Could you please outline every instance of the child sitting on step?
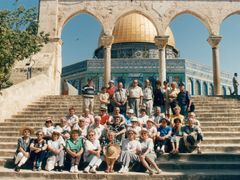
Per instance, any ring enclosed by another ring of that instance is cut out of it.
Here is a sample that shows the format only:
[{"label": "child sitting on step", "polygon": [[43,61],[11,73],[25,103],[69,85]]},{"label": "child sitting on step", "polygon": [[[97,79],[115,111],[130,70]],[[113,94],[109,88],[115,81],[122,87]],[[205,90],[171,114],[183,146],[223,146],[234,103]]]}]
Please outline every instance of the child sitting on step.
[{"label": "child sitting on step", "polygon": [[20,134],[23,136],[19,138],[18,141],[16,153],[14,159],[15,157],[15,166],[16,164],[15,171],[18,172],[19,172],[22,165],[24,165],[29,158],[30,156],[30,145],[32,138],[29,136],[31,135],[35,132],[34,131],[32,128],[28,127],[24,127],[20,129]]}]

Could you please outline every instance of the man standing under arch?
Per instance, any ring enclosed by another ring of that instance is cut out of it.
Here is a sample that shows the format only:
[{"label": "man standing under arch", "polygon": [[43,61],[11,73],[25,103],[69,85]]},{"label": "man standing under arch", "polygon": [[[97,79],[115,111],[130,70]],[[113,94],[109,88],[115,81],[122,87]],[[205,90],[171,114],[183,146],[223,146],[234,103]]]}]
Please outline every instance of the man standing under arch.
[{"label": "man standing under arch", "polygon": [[233,82],[233,86],[234,90],[232,94],[230,95],[232,95],[236,94],[238,97],[238,87],[239,85],[237,77],[237,73],[234,73],[233,81],[231,82]]},{"label": "man standing under arch", "polygon": [[95,89],[93,84],[93,80],[92,79],[88,79],[87,83],[88,84],[84,86],[82,90],[83,100],[83,110],[87,109],[85,108],[89,109],[91,114],[93,114],[94,98],[95,93]]}]

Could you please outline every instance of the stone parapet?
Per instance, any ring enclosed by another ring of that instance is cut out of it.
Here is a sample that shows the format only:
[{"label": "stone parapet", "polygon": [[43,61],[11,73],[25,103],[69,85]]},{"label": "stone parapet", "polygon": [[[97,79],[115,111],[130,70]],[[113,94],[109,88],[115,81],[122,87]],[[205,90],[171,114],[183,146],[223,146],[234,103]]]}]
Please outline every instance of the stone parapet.
[{"label": "stone parapet", "polygon": [[1,108],[0,115],[0,122],[4,122],[4,119],[9,118],[14,114],[15,114],[20,111],[32,102],[45,95],[47,95],[54,94],[53,85],[54,85],[53,80],[52,80],[47,76],[43,74],[42,74],[26,81],[24,81],[18,84],[6,89],[1,91],[0,98],[0,110]]}]

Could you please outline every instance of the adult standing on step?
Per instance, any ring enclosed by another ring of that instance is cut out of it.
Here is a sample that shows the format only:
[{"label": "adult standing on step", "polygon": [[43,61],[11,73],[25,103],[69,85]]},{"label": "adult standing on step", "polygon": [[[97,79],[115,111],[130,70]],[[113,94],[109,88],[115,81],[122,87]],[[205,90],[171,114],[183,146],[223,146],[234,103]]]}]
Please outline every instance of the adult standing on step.
[{"label": "adult standing on step", "polygon": [[133,109],[134,111],[134,113],[138,118],[139,114],[139,109],[141,104],[142,106],[143,93],[142,88],[138,86],[138,80],[134,79],[136,80],[133,80],[133,83],[129,90],[129,99],[128,101],[130,109]]},{"label": "adult standing on step", "polygon": [[111,80],[109,82],[109,87],[107,89],[107,93],[109,94],[109,98],[110,102],[108,105],[108,113],[113,113],[114,109],[114,103],[115,105],[113,98],[113,96],[117,88],[115,87],[114,82],[115,81]]},{"label": "adult standing on step", "polygon": [[232,94],[230,95],[238,95],[238,87],[239,85],[237,77],[237,73],[234,73],[233,81],[231,82],[233,82],[233,86],[234,90]]},{"label": "adult standing on step", "polygon": [[120,109],[120,113],[126,115],[127,105],[127,99],[128,91],[124,88],[123,87],[123,83],[121,82],[118,83],[118,88],[115,92],[113,96],[113,100],[115,103],[115,107],[119,107]]},{"label": "adult standing on step", "polygon": [[149,117],[152,113],[153,105],[153,89],[149,80],[147,78],[144,83],[143,96],[143,103],[144,103],[146,107],[147,114]]},{"label": "adult standing on step", "polygon": [[88,79],[87,85],[84,86],[82,90],[83,100],[83,110],[87,108],[90,110],[91,114],[93,114],[94,98],[95,93],[95,89],[93,84],[93,80],[92,79]]},{"label": "adult standing on step", "polygon": [[188,115],[188,110],[190,110],[191,101],[190,96],[188,92],[188,91],[185,90],[185,85],[184,83],[180,83],[179,85],[179,89],[180,91],[177,96],[177,102],[181,109],[181,112],[180,113],[185,117],[189,116]]}]

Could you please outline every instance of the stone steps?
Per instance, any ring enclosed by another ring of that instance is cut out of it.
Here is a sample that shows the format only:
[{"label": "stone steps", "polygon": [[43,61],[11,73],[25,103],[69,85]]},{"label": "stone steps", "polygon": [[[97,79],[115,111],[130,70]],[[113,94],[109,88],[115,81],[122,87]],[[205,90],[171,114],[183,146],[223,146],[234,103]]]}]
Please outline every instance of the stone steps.
[{"label": "stone steps", "polygon": [[240,137],[240,132],[228,132],[214,131],[204,131],[204,137],[216,137],[214,138],[221,137]]},{"label": "stone steps", "polygon": [[179,179],[177,180],[194,179],[207,179],[216,180],[227,179],[236,180],[240,178],[240,173],[235,170],[224,170],[220,172],[217,170],[181,170],[165,171],[159,175],[150,176],[146,173],[130,172],[126,174],[122,174],[116,173],[107,174],[101,171],[96,174],[85,174],[80,171],[80,173],[69,173],[68,171],[58,172],[53,172],[55,171],[49,172],[44,171],[36,172],[32,172],[31,170],[27,170],[23,169],[20,173],[16,173],[9,169],[4,168],[0,168],[0,176],[4,178],[4,180],[16,179],[23,180],[29,179],[34,180],[58,179],[87,179],[96,180],[100,179],[105,180],[113,180],[111,179],[117,180],[121,179],[130,180],[148,180],[157,179],[168,180],[172,180]]},{"label": "stone steps", "polygon": [[0,149],[16,149],[17,145],[17,142],[0,142]]},{"label": "stone steps", "polygon": [[237,125],[235,126],[239,125],[239,121],[235,121],[223,122],[213,122],[205,121],[201,121],[201,127],[217,126],[230,126]]},{"label": "stone steps", "polygon": [[15,154],[16,150],[17,149],[0,149],[0,155],[3,156],[11,158],[13,158]]},{"label": "stone steps", "polygon": [[240,129],[240,126],[217,126],[213,127],[202,127],[202,131],[204,132],[205,131],[221,131],[225,132],[230,131],[238,131],[239,133]]},{"label": "stone steps", "polygon": [[[228,177],[240,179],[240,127],[239,123],[240,111],[240,105],[239,100],[231,99],[230,98],[224,99],[221,97],[193,97],[193,101],[196,106],[196,110],[197,118],[200,122],[204,133],[204,140],[201,144],[201,149],[204,154],[197,155],[196,151],[190,154],[181,154],[174,156],[167,154],[160,156],[157,161],[159,165],[164,171],[163,175],[153,177],[165,179],[164,177],[172,179],[197,179],[201,178],[218,179],[225,177],[228,179]],[[74,106],[78,116],[82,111],[82,96],[46,96],[30,105],[22,111],[8,119],[4,123],[0,123],[0,166],[6,163],[12,163],[12,158],[14,155],[20,127],[26,125],[34,127],[36,130],[42,127],[47,117],[53,117],[54,122],[59,122],[59,119],[67,114],[69,107]],[[71,174],[67,172],[61,173],[51,173],[39,172],[37,176],[30,171],[24,170],[17,174],[22,175],[22,178],[41,178],[45,179],[50,177],[56,179],[76,178],[95,179],[109,179],[110,177],[104,173],[99,175]],[[128,178],[137,179],[138,175],[134,174],[132,177],[131,174],[126,176],[124,175],[114,174],[111,178]],[[15,173],[12,174],[8,172],[6,173],[0,168],[0,176],[4,178],[4,174],[7,174],[6,177],[15,176]],[[99,109],[99,103],[96,97],[97,104],[95,102],[95,113],[98,113]],[[146,179],[150,177],[143,173],[138,177]],[[222,173],[224,175],[218,175]]]},{"label": "stone steps", "polygon": [[199,169],[215,169],[236,170],[240,170],[240,161],[229,162],[223,161],[217,161],[213,162],[207,161],[195,161],[185,160],[187,161],[181,160],[169,160],[167,161],[157,161],[157,164],[160,164],[160,167],[164,170],[177,170],[177,169],[181,170],[186,169],[184,170]]},{"label": "stone steps", "polygon": [[211,162],[220,161],[225,161],[230,162],[236,160],[236,161],[240,161],[240,154],[238,153],[205,153],[201,154],[185,153],[180,153],[175,155],[173,154],[164,154],[160,156],[159,156],[157,160],[161,162],[161,161],[174,160],[187,161],[185,160],[196,161],[213,161]]}]

